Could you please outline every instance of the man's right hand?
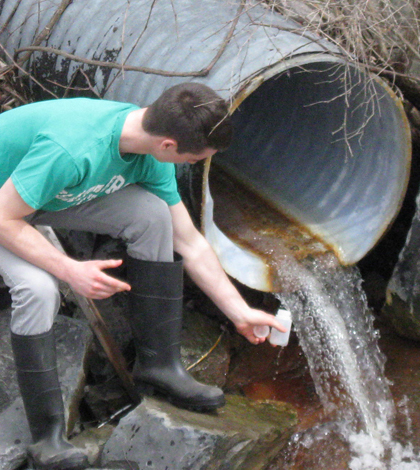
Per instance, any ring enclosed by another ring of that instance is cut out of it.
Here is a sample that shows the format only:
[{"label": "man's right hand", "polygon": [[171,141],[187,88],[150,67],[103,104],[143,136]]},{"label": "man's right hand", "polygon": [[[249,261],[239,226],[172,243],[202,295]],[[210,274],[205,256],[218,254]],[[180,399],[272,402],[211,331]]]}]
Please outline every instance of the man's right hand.
[{"label": "man's right hand", "polygon": [[122,264],[122,260],[104,260],[78,261],[71,259],[67,259],[65,263],[64,270],[63,280],[71,285],[76,292],[86,297],[93,299],[104,299],[109,297],[116,293],[131,290],[131,285],[110,276],[102,271],[118,267]]}]

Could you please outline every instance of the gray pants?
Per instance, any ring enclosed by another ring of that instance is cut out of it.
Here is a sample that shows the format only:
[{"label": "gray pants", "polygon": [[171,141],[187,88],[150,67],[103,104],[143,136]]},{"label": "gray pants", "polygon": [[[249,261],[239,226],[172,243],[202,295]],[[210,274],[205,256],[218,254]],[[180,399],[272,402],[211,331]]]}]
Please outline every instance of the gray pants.
[{"label": "gray pants", "polygon": [[[26,219],[33,225],[48,225],[54,228],[63,228],[108,235],[121,239],[127,244],[127,254],[134,258],[152,261],[173,261],[173,251],[172,220],[167,204],[159,198],[136,185],[131,185],[114,193],[62,211],[52,212],[37,211]],[[27,262],[0,245],[0,274],[9,288],[12,298],[12,311],[11,330],[18,335],[33,335],[42,333],[50,330],[59,308],[60,300],[57,279],[47,272]]]}]

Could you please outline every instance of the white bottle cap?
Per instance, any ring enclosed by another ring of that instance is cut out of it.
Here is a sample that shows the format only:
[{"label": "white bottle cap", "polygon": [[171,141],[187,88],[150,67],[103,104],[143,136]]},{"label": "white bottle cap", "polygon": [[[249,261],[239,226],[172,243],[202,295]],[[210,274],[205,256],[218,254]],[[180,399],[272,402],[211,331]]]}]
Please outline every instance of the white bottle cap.
[{"label": "white bottle cap", "polygon": [[266,338],[270,333],[270,328],[266,325],[262,326],[255,326],[253,330],[255,336],[259,338]]}]

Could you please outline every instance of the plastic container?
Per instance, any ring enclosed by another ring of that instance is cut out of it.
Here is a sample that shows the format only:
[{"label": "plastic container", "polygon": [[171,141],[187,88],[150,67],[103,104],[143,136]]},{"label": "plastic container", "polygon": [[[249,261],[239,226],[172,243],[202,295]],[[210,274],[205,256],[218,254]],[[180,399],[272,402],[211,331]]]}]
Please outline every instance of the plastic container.
[{"label": "plastic container", "polygon": [[272,345],[286,346],[288,344],[292,322],[291,316],[291,312],[285,309],[279,309],[276,315],[276,319],[280,321],[283,326],[287,329],[287,332],[283,333],[274,328],[271,328],[271,333],[269,326],[256,326],[253,331],[255,336],[259,338],[265,338],[270,336],[269,341]]},{"label": "plastic container", "polygon": [[283,333],[274,328],[271,329],[271,333],[269,339],[269,341],[272,345],[285,346],[288,344],[292,323],[291,312],[287,310],[283,309],[279,309],[276,315],[276,319],[288,330],[284,333]]},{"label": "plastic container", "polygon": [[253,330],[255,336],[259,338],[266,338],[270,333],[270,329],[268,326],[264,325],[265,326],[255,326]]}]

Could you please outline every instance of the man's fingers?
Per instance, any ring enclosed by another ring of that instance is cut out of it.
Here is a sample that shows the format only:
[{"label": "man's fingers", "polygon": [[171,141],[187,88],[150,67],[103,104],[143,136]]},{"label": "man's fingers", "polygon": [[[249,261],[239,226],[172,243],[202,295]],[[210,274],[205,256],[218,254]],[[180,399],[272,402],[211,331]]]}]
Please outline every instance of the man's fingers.
[{"label": "man's fingers", "polygon": [[289,330],[286,328],[285,328],[283,324],[277,320],[275,320],[275,321],[271,326],[284,333],[285,333]]},{"label": "man's fingers", "polygon": [[109,287],[110,288],[115,292],[127,291],[131,290],[131,286],[127,283],[119,280],[115,278],[104,273],[103,272],[102,284],[103,283],[105,288]]},{"label": "man's fingers", "polygon": [[123,263],[123,260],[121,259],[116,260],[114,259],[110,259],[108,260],[98,260],[97,262],[98,266],[101,270],[106,269],[115,268],[119,266]]},{"label": "man's fingers", "polygon": [[284,333],[288,331],[281,322],[275,318],[275,316],[268,314],[264,312],[260,312],[264,315],[260,318],[259,319],[258,325],[265,325],[276,328],[278,330]]},{"label": "man's fingers", "polygon": [[98,287],[97,285],[98,290],[103,290],[110,295],[114,293],[123,291],[127,291],[131,290],[131,286],[127,283],[117,279],[103,272],[103,270],[117,267],[121,265],[123,261],[121,260],[114,260],[99,260],[95,263],[101,272],[101,276],[98,280],[99,282]]}]

